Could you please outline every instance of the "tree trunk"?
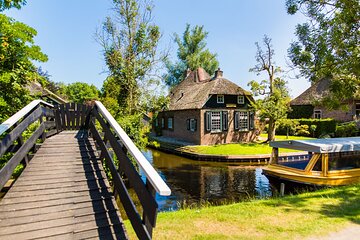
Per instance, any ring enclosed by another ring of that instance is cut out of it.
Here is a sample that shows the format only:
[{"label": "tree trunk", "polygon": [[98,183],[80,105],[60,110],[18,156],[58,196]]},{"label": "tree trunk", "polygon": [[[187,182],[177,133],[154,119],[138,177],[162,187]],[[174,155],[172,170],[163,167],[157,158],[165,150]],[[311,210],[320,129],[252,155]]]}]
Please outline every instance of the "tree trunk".
[{"label": "tree trunk", "polygon": [[268,137],[266,141],[267,142],[274,141],[275,139],[275,120],[270,118],[269,123],[268,133]]}]

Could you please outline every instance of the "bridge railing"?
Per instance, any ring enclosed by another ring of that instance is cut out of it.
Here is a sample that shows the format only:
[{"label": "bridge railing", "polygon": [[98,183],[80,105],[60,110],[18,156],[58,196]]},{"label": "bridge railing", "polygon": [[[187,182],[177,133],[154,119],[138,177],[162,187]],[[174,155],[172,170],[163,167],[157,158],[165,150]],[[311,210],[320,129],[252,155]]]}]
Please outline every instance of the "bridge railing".
[{"label": "bridge railing", "polygon": [[[158,206],[155,197],[156,193],[165,196],[170,195],[171,191],[163,180],[137,147],[100,101],[96,101],[91,113],[91,120],[89,125],[90,131],[101,151],[101,158],[105,159],[105,162],[110,171],[115,190],[118,194],[121,202],[132,225],[139,239],[152,239],[152,231],[155,226]],[[128,182],[135,192],[142,208],[142,218],[136,207],[128,191],[123,177],[126,176]],[[143,171],[147,180],[144,182],[135,167],[129,156],[129,155],[134,159],[136,163]],[[118,161],[118,167],[114,162],[112,155],[109,151],[108,146],[109,144]],[[95,121],[98,121],[105,136],[102,138],[96,126]]]},{"label": "bridge railing", "polygon": [[[6,153],[12,153],[12,156],[0,170],[0,191],[11,177],[16,167],[21,163],[28,164],[28,155],[30,151],[36,151],[35,145],[39,137],[43,142],[46,137],[54,133],[56,125],[54,118],[55,117],[52,105],[41,100],[34,100],[4,122],[0,126],[0,158]],[[26,141],[24,141],[23,136],[24,131],[32,124],[37,121],[39,121],[38,127]]]}]

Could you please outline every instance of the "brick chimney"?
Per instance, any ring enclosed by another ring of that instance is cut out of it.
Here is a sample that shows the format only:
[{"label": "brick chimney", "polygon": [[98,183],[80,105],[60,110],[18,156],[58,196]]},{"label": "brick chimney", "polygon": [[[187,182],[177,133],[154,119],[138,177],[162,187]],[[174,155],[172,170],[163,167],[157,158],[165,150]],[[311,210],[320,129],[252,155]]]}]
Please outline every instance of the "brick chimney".
[{"label": "brick chimney", "polygon": [[218,70],[215,71],[215,78],[222,78],[223,76],[223,72],[219,67]]}]

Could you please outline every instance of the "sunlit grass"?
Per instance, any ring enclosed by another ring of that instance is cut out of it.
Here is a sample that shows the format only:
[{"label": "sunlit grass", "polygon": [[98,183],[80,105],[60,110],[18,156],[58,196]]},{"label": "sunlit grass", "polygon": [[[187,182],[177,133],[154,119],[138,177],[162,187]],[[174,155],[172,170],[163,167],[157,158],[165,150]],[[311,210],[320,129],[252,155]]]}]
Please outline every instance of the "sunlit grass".
[{"label": "sunlit grass", "polygon": [[[189,146],[183,149],[183,150],[197,153],[201,154],[222,155],[243,155],[266,154],[270,154],[272,150],[268,143],[264,143],[258,142],[260,143],[238,143],[224,144],[205,146]],[[301,140],[308,139],[313,139],[311,138],[294,136],[290,136],[286,139],[286,136],[276,136],[276,140]],[[296,152],[296,150],[288,149],[280,149],[281,153]],[[263,137],[266,138],[266,135]]]},{"label": "sunlit grass", "polygon": [[[360,184],[358,185],[327,189],[315,192],[264,200],[256,200],[228,205],[212,207],[206,207],[199,209],[187,209],[174,212],[165,212],[158,215],[157,225],[154,231],[153,239],[179,239],[183,240],[192,239],[300,239],[312,237],[320,237],[332,231],[336,231],[350,223],[360,224]],[[131,239],[136,239],[134,232],[130,231]],[[125,226],[130,227],[130,223],[127,221]]]}]

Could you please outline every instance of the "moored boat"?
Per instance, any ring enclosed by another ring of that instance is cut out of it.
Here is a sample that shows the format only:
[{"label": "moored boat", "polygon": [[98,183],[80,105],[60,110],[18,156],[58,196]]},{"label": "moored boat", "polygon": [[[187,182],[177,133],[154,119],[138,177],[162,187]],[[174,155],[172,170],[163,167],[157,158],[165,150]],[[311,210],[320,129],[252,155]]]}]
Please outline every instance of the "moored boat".
[{"label": "moored boat", "polygon": [[[270,142],[270,146],[273,147],[271,159],[269,165],[263,169],[263,173],[269,178],[277,179],[283,182],[287,181],[296,183],[323,186],[337,186],[350,184],[360,182],[360,137],[350,137],[348,138],[314,139],[315,140],[294,140]],[[308,152],[308,154],[303,155],[301,159],[297,158],[292,159],[287,157],[279,157],[279,148],[293,149]]]}]

